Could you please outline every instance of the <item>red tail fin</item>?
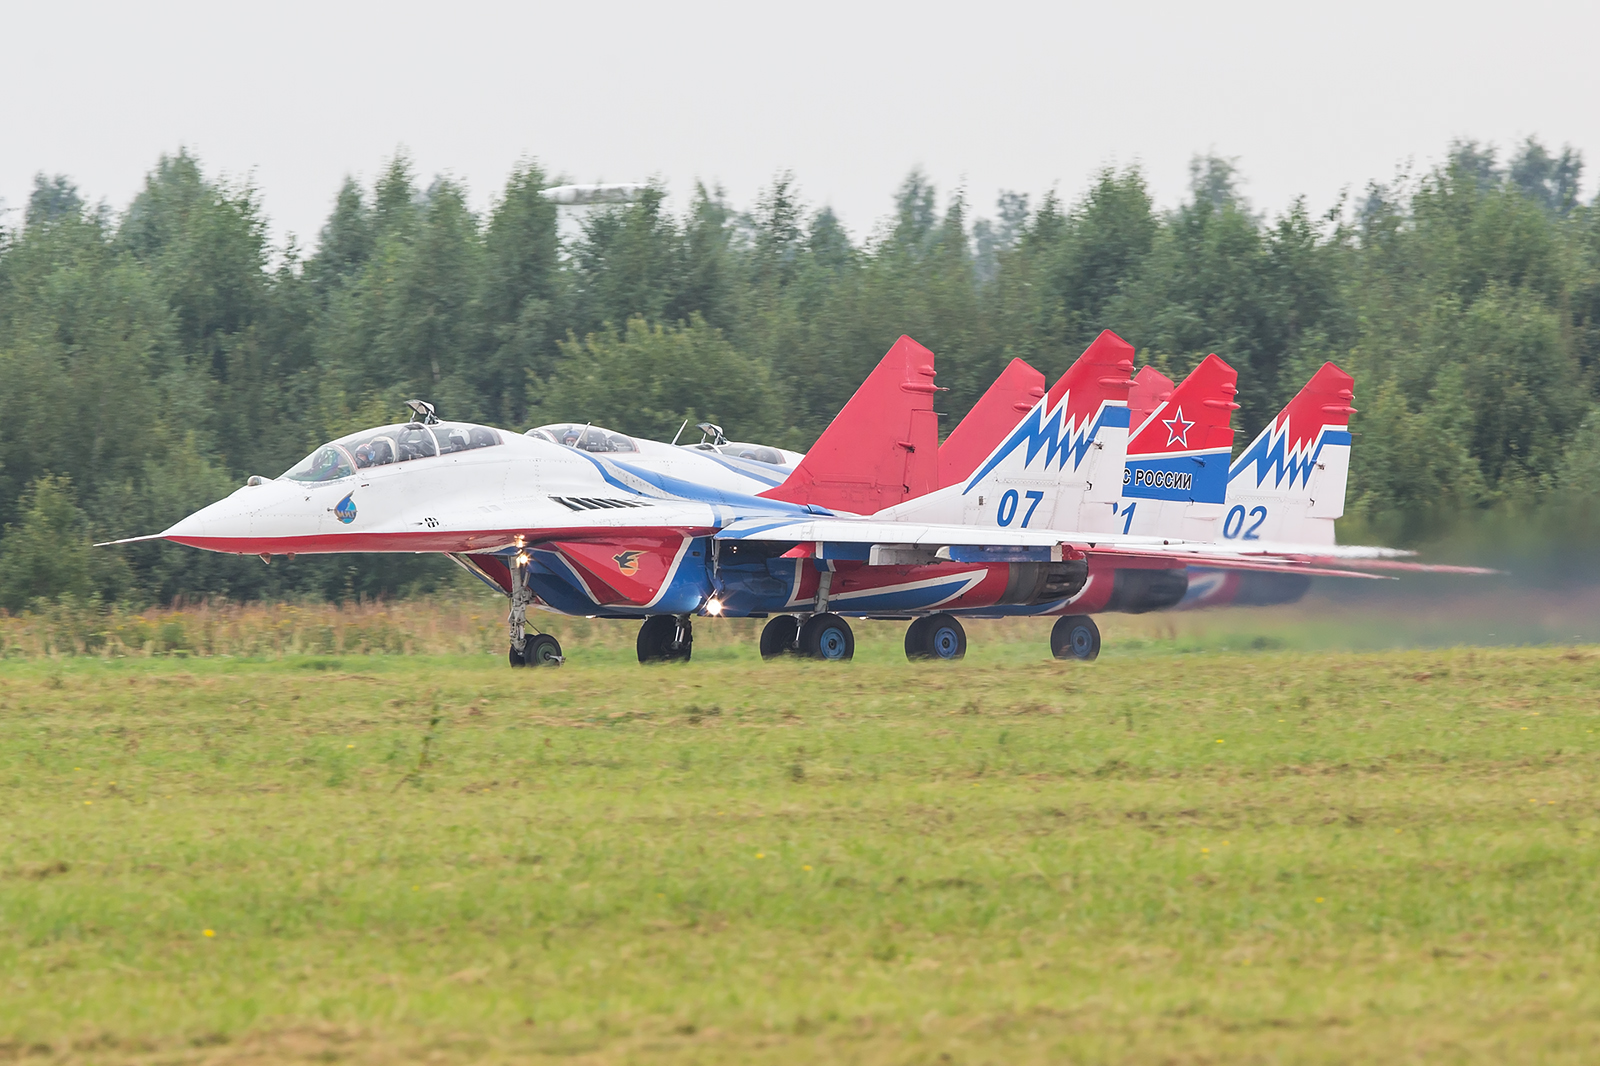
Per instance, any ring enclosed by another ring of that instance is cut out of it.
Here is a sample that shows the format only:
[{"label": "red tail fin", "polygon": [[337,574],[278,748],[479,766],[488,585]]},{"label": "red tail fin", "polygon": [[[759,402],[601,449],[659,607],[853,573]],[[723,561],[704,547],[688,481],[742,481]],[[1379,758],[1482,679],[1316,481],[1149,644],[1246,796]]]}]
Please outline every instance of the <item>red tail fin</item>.
[{"label": "red tail fin", "polygon": [[938,452],[938,486],[952,485],[965,480],[1045,394],[1045,375],[1020,359],[1014,359],[940,446]]},{"label": "red tail fin", "polygon": [[784,483],[759,495],[767,498],[868,514],[924,494],[937,487],[938,456],[937,417],[933,409],[934,354],[907,336],[901,336],[848,402]]},{"label": "red tail fin", "polygon": [[1135,352],[1131,345],[1110,330],[1103,330],[1084,352],[1049,390],[1046,411],[1053,411],[1065,395],[1068,401],[1068,417],[1072,424],[1079,427],[1086,426],[1104,400],[1125,401],[1132,386],[1132,369]]},{"label": "red tail fin", "polygon": [[1355,410],[1351,405],[1353,394],[1353,378],[1333,363],[1327,361],[1313,376],[1302,389],[1278,415],[1272,424],[1280,432],[1287,423],[1291,434],[1288,447],[1303,446],[1313,439],[1323,426],[1345,427]]},{"label": "red tail fin", "polygon": [[1159,397],[1153,409],[1134,413],[1128,448],[1128,459],[1155,454],[1232,448],[1231,412],[1240,406],[1234,402],[1238,372],[1214,354],[1207,356],[1181,384]]},{"label": "red tail fin", "polygon": [[1151,366],[1146,366],[1135,375],[1133,388],[1129,394],[1130,424],[1132,430],[1136,430],[1162,402],[1169,398],[1174,388],[1174,382]]}]

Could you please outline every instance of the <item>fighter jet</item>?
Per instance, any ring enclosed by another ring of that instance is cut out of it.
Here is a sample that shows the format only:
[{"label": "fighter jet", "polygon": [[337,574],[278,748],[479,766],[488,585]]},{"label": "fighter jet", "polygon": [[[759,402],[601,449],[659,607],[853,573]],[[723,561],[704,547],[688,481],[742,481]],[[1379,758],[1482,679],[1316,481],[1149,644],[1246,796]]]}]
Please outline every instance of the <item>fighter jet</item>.
[{"label": "fighter jet", "polygon": [[[1206,357],[1179,386],[1148,365],[1135,376],[1129,395],[1130,432],[1120,500],[1108,506],[1121,533],[1206,542],[1231,541],[1240,553],[1282,556],[1308,563],[1337,561],[1366,570],[1486,574],[1486,569],[1402,561],[1405,552],[1363,548],[1335,549],[1334,522],[1342,515],[1350,452],[1353,379],[1331,363],[1324,366],[1236,461],[1231,460],[1237,373],[1215,354]],[[998,613],[1058,615],[1051,648],[1062,658],[1095,658],[1101,640],[1092,615],[1110,612],[1141,613],[1172,608],[1283,604],[1300,599],[1311,586],[1307,572],[1218,569],[1170,557],[1142,559],[1095,557],[1084,584],[1070,596],[1054,603],[1002,606]],[[1045,375],[1015,358],[939,448],[934,481],[942,488],[969,476],[1044,394]],[[852,449],[857,472],[878,464],[894,469],[903,454]],[[892,394],[873,407],[871,418],[895,418]],[[908,655],[918,647],[915,627],[908,634]],[[808,494],[790,496],[795,502],[813,502]],[[1122,342],[1107,332],[1100,342]],[[844,412],[828,432],[840,430]]]},{"label": "fighter jet", "polygon": [[[1137,534],[1116,529],[1126,464],[1133,349],[1107,332],[955,483],[940,487],[933,353],[902,337],[811,450],[749,458],[722,450],[674,447],[575,422],[521,433],[439,418],[429,403],[412,401],[410,420],[331,440],[278,478],[251,477],[243,487],[152,537],[207,550],[264,557],[361,552],[441,552],[509,597],[508,658],[512,666],[560,664],[565,658],[558,641],[529,624],[529,610],[640,620],[637,656],[641,662],[688,660],[697,618],[766,617],[762,653],[847,661],[855,649],[849,618],[886,617],[910,620],[906,650],[912,658],[959,658],[967,644],[959,617],[1046,612],[1074,602],[1095,572],[1201,563],[1216,570],[1370,578],[1370,573],[1337,567],[1336,560],[1396,556],[1387,549],[1328,546],[1317,563],[1271,548]],[[1058,625],[1053,643],[1069,645],[1079,638]],[[860,457],[884,455],[895,461],[866,463]]]}]

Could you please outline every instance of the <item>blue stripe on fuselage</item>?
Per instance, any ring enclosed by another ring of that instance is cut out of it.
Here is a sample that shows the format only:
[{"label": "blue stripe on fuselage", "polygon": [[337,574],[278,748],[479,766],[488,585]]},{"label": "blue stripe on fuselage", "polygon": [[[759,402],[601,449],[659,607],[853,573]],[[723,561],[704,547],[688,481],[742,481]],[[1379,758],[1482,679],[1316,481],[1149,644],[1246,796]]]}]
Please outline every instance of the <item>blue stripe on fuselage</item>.
[{"label": "blue stripe on fuselage", "polygon": [[[616,460],[607,460],[623,471],[645,483],[677,499],[708,504],[714,506],[720,504],[739,509],[741,518],[745,516],[744,512],[753,511],[758,514],[807,515],[815,513],[802,505],[766,499],[757,496],[720,490],[654,471],[636,468]],[[598,457],[574,448],[574,453],[590,461],[595,467],[607,484],[634,495],[645,496],[637,488],[617,478]],[[717,519],[719,526],[723,520],[719,512]]]},{"label": "blue stripe on fuselage", "polygon": [[960,593],[973,584],[972,573],[966,572],[941,583],[912,588],[887,589],[880,593],[848,594],[830,600],[829,610],[844,615],[882,612],[893,613],[926,609]]},{"label": "blue stripe on fuselage", "polygon": [[613,460],[620,469],[661,490],[681,499],[709,504],[721,504],[758,513],[811,515],[804,506],[780,501],[766,499],[758,496],[717,489],[655,471],[641,469]]},{"label": "blue stripe on fuselage", "polygon": [[[702,452],[690,452],[701,458],[707,459],[735,473],[761,482],[771,487],[781,485],[786,479],[789,472],[784,468],[775,467],[757,460],[740,460],[746,464],[755,464],[774,471],[770,474],[763,470],[751,470],[720,455]],[[777,474],[779,470],[783,471],[782,477]]]}]

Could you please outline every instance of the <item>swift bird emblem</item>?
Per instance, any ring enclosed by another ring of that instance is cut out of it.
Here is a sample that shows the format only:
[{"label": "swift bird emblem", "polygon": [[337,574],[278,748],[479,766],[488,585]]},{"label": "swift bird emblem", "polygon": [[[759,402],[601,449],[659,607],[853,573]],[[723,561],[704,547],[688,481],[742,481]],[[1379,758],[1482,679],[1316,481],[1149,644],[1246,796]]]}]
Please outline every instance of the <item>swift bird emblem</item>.
[{"label": "swift bird emblem", "polygon": [[635,550],[625,550],[612,557],[622,575],[631,577],[637,574],[639,567],[639,561],[645,552]]}]

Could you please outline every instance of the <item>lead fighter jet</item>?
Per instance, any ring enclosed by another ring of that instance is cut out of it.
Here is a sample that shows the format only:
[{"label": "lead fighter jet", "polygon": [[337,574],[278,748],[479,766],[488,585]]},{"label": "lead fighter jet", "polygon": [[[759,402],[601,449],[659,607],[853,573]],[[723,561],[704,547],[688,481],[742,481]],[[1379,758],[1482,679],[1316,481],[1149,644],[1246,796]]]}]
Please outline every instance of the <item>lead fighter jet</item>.
[{"label": "lead fighter jet", "polygon": [[[1119,516],[1128,440],[1133,348],[1107,331],[1026,412],[1014,429],[957,483],[940,486],[933,353],[902,337],[806,456],[759,449],[684,449],[577,424],[540,427],[523,434],[437,418],[431,405],[412,400],[412,421],[358,432],[327,443],[277,479],[253,477],[244,486],[153,537],[207,550],[263,556],[360,552],[441,552],[509,597],[509,660],[512,666],[555,664],[564,660],[554,636],[529,632],[528,610],[640,620],[639,661],[688,660],[696,617],[767,617],[761,651],[843,661],[854,654],[850,617],[910,618],[907,651],[915,658],[957,658],[967,643],[958,617],[1043,612],[1076,596],[1094,570],[1198,563],[1215,570],[1370,578],[1371,574],[1329,565],[1401,554],[1385,549],[1327,546],[1313,562],[1298,553],[1122,532]],[[1058,655],[1077,638],[1058,625],[1051,644]],[[901,459],[861,465],[853,456],[887,454]]]}]

